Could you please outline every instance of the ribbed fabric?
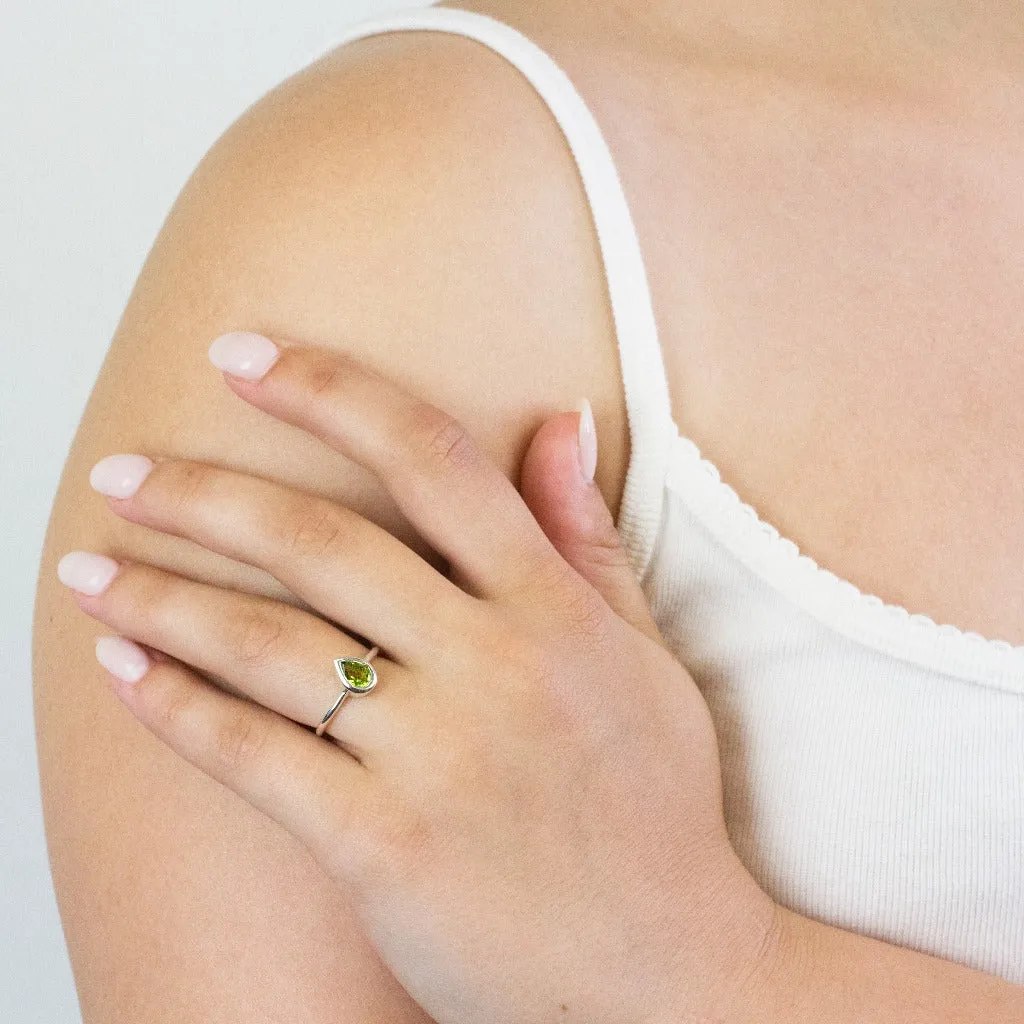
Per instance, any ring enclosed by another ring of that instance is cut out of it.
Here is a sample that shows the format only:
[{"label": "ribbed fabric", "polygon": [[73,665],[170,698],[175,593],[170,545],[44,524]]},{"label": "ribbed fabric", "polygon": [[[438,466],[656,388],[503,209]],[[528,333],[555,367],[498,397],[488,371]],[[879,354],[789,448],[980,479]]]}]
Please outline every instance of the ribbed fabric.
[{"label": "ribbed fabric", "polygon": [[598,125],[568,77],[549,55],[511,26],[484,14],[448,8],[416,8],[352,24],[331,46],[388,31],[431,30],[463,35],[490,47],[519,69],[546,102],[568,140],[593,214],[617,335],[632,448],[617,526],[663,634],[702,688],[715,722],[721,749],[727,826],[740,857],[765,889],[782,903],[814,918],[967,964],[1024,984],[1024,649],[944,625],[883,602],[818,566],[739,498],[674,422],[646,274],[635,228],[615,165]]}]

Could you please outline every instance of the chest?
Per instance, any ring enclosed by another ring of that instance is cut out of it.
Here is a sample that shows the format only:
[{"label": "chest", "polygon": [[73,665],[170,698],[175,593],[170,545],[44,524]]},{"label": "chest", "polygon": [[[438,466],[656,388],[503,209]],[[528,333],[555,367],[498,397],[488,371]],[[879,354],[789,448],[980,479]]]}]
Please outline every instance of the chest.
[{"label": "chest", "polygon": [[616,149],[646,259],[677,424],[757,513],[827,569],[889,602],[986,636],[1024,645],[1024,441],[1022,285],[1024,281],[1024,202],[1019,189],[1024,153],[1020,135],[951,124],[918,111],[881,114],[875,105],[829,104],[809,110],[806,95],[773,90],[753,96],[720,88],[712,94],[697,84],[666,120],[655,117],[627,130],[614,104],[605,110],[622,142]]}]

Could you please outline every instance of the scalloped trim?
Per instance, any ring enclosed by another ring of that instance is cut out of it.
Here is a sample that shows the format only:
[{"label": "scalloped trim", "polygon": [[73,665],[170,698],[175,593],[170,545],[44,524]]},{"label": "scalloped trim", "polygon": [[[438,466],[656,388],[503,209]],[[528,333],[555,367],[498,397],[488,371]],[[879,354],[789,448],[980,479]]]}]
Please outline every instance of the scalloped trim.
[{"label": "scalloped trim", "polygon": [[831,628],[874,649],[948,675],[1024,694],[1024,647],[945,624],[939,624],[927,616],[884,601],[876,595],[863,592],[851,582],[824,568],[764,519],[723,480],[717,467],[703,456],[697,445],[679,432],[675,424],[665,484],[719,541],[749,568],[804,611]]}]

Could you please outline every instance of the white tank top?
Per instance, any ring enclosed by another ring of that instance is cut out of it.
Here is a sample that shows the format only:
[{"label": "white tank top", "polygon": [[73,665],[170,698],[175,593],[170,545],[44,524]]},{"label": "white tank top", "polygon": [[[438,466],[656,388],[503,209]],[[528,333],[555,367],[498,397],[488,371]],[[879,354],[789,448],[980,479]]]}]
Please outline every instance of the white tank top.
[{"label": "white tank top", "polygon": [[461,9],[415,8],[354,23],[332,46],[387,31],[428,30],[459,34],[488,46],[520,70],[546,102],[569,142],[588,198],[602,254],[618,342],[630,437],[630,456],[617,527],[667,642],[698,683],[711,709],[720,743],[728,831],[738,854],[763,888],[781,903],[807,916],[1024,982],[1024,650],[889,605],[820,567],[743,502],[674,422],[650,293],[635,228],[610,151],[590,111],[560,65],[519,31],[492,17]]}]

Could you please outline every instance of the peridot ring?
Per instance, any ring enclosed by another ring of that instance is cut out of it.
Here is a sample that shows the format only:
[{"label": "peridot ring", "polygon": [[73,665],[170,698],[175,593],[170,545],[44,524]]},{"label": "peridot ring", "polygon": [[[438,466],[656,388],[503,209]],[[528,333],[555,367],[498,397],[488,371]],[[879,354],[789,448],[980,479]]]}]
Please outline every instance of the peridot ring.
[{"label": "peridot ring", "polygon": [[374,646],[361,658],[348,657],[334,659],[333,665],[337,674],[343,685],[341,693],[322,719],[315,731],[317,736],[321,736],[331,720],[338,711],[349,694],[363,695],[374,688],[377,682],[377,674],[375,668],[369,662],[379,651],[379,647]]}]

